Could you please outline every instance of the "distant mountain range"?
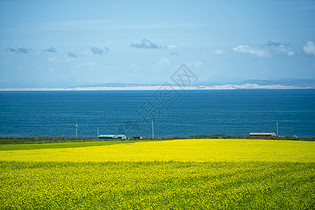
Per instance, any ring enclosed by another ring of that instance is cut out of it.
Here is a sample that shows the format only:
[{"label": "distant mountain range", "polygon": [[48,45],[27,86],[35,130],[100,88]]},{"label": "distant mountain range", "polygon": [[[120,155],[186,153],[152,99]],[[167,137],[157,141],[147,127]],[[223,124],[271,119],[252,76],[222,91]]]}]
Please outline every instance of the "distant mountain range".
[{"label": "distant mountain range", "polygon": [[[194,83],[190,86],[185,87],[186,90],[223,90],[246,89],[315,89],[315,80],[311,79],[283,79],[281,80],[245,80],[241,82],[222,83],[218,82],[202,82]],[[163,84],[149,84],[127,83],[103,83],[105,84],[87,85],[64,88],[6,88],[0,89],[0,91],[66,91],[95,90],[156,90],[160,89]],[[180,91],[182,88],[174,84],[169,84],[172,86],[163,86],[162,88],[171,90],[175,89]]]}]

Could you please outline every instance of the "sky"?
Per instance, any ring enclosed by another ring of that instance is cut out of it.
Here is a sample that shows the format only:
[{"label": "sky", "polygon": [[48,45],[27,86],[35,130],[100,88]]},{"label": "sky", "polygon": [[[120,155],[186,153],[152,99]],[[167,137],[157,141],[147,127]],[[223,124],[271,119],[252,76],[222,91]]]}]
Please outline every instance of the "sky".
[{"label": "sky", "polygon": [[170,80],[170,78],[183,63],[197,76],[200,83],[225,83],[246,80],[315,79],[315,0],[274,0],[248,1],[174,0],[170,1],[164,0],[155,1],[123,0],[102,1],[90,0],[57,0],[53,1],[43,0],[0,0],[0,88],[59,88],[110,83],[160,84]]}]

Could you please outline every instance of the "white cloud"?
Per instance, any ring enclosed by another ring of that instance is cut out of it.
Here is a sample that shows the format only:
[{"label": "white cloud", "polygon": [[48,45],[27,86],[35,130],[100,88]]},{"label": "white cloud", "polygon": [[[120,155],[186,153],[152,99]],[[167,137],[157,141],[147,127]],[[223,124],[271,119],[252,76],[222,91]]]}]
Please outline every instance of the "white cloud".
[{"label": "white cloud", "polygon": [[189,63],[186,65],[192,68],[200,68],[203,64],[203,62],[201,61],[197,61],[195,62]]},{"label": "white cloud", "polygon": [[295,53],[291,50],[283,45],[282,45],[277,48],[277,49],[279,53],[285,54],[289,56],[293,56]]},{"label": "white cloud", "polygon": [[308,41],[303,47],[303,51],[307,54],[314,55],[315,57],[315,45],[312,41]]},{"label": "white cloud", "polygon": [[281,42],[269,41],[266,45],[270,51],[271,50],[274,53],[280,54],[284,54],[290,56],[291,56],[295,55],[294,51],[291,50],[288,46],[288,44],[282,43]]},{"label": "white cloud", "polygon": [[247,45],[240,45],[236,47],[233,48],[233,51],[239,53],[245,53],[255,55],[259,57],[270,57],[273,55],[284,55],[291,56],[295,55],[295,51],[291,50],[288,44],[279,42],[272,41],[268,41],[266,44],[262,45],[251,46]]},{"label": "white cloud", "polygon": [[171,50],[177,49],[177,46],[175,45],[168,45],[167,48]]},{"label": "white cloud", "polygon": [[85,56],[92,55],[94,54],[89,50],[84,50],[80,52],[80,54]]},{"label": "white cloud", "polygon": [[246,53],[258,56],[259,57],[269,57],[271,56],[269,52],[268,51],[264,49],[260,49],[248,46],[249,45],[240,45],[238,46],[233,48],[233,51],[239,53]]},{"label": "white cloud", "polygon": [[292,51],[288,51],[287,54],[287,55],[292,56],[296,54]]},{"label": "white cloud", "polygon": [[95,47],[91,47],[91,51],[93,54],[102,55],[104,52],[102,49]]},{"label": "white cloud", "polygon": [[18,54],[27,54],[32,52],[34,51],[30,48],[20,47],[22,48],[13,48],[9,47],[5,49],[5,51]]},{"label": "white cloud", "polygon": [[129,46],[136,48],[141,49],[159,49],[162,47],[160,46],[159,46],[156,44],[152,42],[147,39],[142,39],[144,40],[140,40],[142,41],[137,43],[133,43]]},{"label": "white cloud", "polygon": [[218,55],[224,54],[224,51],[219,49],[218,49],[213,52]]},{"label": "white cloud", "polygon": [[157,65],[160,66],[165,66],[169,64],[170,63],[169,59],[162,57],[164,58],[161,58]]},{"label": "white cloud", "polygon": [[76,54],[72,52],[68,52],[68,57],[75,58],[78,56]]},{"label": "white cloud", "polygon": [[57,60],[57,57],[52,57],[48,59],[49,62],[53,62]]},{"label": "white cloud", "polygon": [[41,51],[44,51],[42,52],[53,53],[57,53],[57,51],[54,47],[50,47]]}]

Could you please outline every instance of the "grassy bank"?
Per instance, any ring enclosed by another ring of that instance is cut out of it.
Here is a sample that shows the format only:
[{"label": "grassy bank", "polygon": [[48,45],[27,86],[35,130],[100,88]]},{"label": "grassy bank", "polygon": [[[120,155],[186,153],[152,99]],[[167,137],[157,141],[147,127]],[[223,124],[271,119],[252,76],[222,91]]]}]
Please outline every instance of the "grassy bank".
[{"label": "grassy bank", "polygon": [[3,144],[39,144],[52,143],[71,142],[82,142],[93,141],[97,141],[97,138],[95,137],[81,137],[77,138],[71,137],[0,137],[0,145]]}]

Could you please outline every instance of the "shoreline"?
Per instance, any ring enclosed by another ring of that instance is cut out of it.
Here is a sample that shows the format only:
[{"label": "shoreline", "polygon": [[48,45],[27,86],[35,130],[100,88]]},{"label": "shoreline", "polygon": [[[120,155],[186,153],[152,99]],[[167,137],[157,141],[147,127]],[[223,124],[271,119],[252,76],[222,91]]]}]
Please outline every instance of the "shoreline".
[{"label": "shoreline", "polygon": [[212,135],[206,136],[199,136],[177,137],[155,137],[153,140],[152,137],[144,137],[141,139],[137,139],[130,137],[126,139],[100,139],[96,137],[79,137],[77,138],[68,136],[68,137],[39,136],[37,137],[0,137],[0,145],[9,144],[38,144],[55,143],[78,142],[82,142],[105,141],[159,141],[174,140],[197,139],[233,139],[240,140],[244,139],[251,140],[277,140],[300,141],[315,141],[315,137],[300,137],[278,136],[274,137],[262,136],[239,136],[217,135]]}]

